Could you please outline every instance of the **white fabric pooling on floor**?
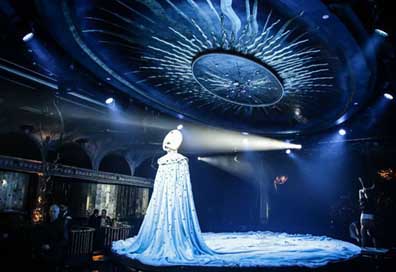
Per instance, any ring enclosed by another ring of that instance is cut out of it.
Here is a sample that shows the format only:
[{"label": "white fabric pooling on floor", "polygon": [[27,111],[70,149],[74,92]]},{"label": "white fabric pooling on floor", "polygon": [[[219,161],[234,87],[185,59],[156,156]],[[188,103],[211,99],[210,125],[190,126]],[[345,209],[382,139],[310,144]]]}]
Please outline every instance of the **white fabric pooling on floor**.
[{"label": "white fabric pooling on floor", "polygon": [[180,260],[169,258],[163,258],[163,256],[144,256],[137,254],[129,254],[122,249],[127,248],[135,241],[135,237],[122,241],[113,242],[113,251],[118,254],[124,255],[130,258],[138,260],[145,264],[158,266],[163,265],[167,266],[172,265],[222,266],[230,266],[253,267],[257,266],[264,267],[298,266],[313,267],[317,267],[325,265],[330,262],[347,260],[360,254],[361,249],[353,244],[323,236],[314,236],[306,234],[295,234],[277,233],[265,231],[265,232],[223,233],[204,233],[203,237],[206,243],[215,253],[209,255],[205,254],[198,256],[191,260]]}]

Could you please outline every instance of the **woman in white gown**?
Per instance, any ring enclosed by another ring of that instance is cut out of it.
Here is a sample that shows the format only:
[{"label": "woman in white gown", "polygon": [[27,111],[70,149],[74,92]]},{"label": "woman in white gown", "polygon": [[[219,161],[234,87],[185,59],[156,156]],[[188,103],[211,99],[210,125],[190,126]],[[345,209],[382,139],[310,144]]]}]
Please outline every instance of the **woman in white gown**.
[{"label": "woman in white gown", "polygon": [[198,256],[203,257],[215,254],[212,250],[207,247],[202,237],[200,228],[195,209],[191,187],[188,160],[185,156],[181,155],[177,151],[181,144],[183,139],[182,133],[178,130],[173,130],[168,133],[163,142],[163,150],[168,153],[158,160],[159,167],[156,174],[152,196],[143,222],[137,235],[129,246],[122,249],[123,253],[132,258],[148,264],[159,265],[168,265],[174,263],[187,263],[195,261]]}]

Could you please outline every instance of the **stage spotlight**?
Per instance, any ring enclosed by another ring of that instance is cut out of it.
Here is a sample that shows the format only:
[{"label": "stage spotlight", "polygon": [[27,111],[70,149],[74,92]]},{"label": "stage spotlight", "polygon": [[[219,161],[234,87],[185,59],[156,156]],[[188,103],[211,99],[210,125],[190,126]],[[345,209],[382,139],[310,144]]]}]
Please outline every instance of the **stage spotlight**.
[{"label": "stage spotlight", "polygon": [[201,161],[203,159],[201,157],[197,157],[197,160]]},{"label": "stage spotlight", "polygon": [[177,118],[180,119],[184,119],[184,115],[181,114],[177,114]]},{"label": "stage spotlight", "polygon": [[389,93],[384,93],[384,97],[389,100],[393,100],[393,95],[392,95]]},{"label": "stage spotlight", "polygon": [[178,131],[179,130],[183,129],[183,125],[181,124],[180,123],[177,127]]},{"label": "stage spotlight", "polygon": [[28,32],[30,33],[25,34],[22,39],[24,42],[28,42],[30,40],[34,37],[34,33],[32,32]]},{"label": "stage spotlight", "polygon": [[291,150],[289,149],[288,149],[284,152],[287,154],[291,154]]},{"label": "stage spotlight", "polygon": [[105,101],[106,105],[107,103],[108,105],[113,103],[114,101],[114,100],[111,96],[109,99],[108,97]]},{"label": "stage spotlight", "polygon": [[375,33],[376,33],[383,37],[388,37],[388,33],[380,29],[375,29]]},{"label": "stage spotlight", "polygon": [[338,132],[339,135],[344,136],[346,134],[346,130],[344,129],[340,129]]}]

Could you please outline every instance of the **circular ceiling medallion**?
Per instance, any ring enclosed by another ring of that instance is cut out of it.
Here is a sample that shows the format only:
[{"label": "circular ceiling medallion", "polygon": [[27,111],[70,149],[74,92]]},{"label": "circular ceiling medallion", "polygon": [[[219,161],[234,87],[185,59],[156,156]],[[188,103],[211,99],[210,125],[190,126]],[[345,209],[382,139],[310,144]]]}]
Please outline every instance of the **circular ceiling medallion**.
[{"label": "circular ceiling medallion", "polygon": [[112,78],[108,82],[120,90],[157,108],[175,115],[182,114],[186,119],[200,121],[213,125],[259,133],[291,133],[316,131],[344,121],[357,109],[352,103],[361,103],[369,96],[376,70],[370,67],[358,45],[346,27],[334,15],[323,21],[322,15],[330,13],[322,1],[311,1],[297,6],[288,1],[270,0],[266,1],[250,0],[243,1],[229,0],[184,1],[172,0],[143,1],[139,0],[88,1],[55,1],[51,4],[43,0],[37,0],[44,3],[39,10],[46,14],[58,14],[45,17],[51,22],[53,18],[64,16],[64,25],[49,22],[59,42],[100,78]]},{"label": "circular ceiling medallion", "polygon": [[245,57],[226,53],[207,53],[197,58],[192,65],[192,72],[196,81],[208,92],[228,102],[244,106],[256,107],[269,106],[275,104],[280,101],[283,95],[284,91],[283,87],[277,76],[263,65]]}]

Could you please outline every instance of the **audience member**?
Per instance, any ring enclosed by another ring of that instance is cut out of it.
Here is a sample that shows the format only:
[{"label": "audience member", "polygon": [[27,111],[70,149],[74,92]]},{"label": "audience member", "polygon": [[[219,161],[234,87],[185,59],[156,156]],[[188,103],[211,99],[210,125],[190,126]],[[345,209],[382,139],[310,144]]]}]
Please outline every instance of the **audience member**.
[{"label": "audience member", "polygon": [[49,222],[45,223],[40,243],[40,248],[39,257],[45,266],[47,271],[58,271],[62,267],[64,260],[69,236],[64,220],[60,216],[60,209],[58,205],[55,204],[50,206],[49,213]]},{"label": "audience member", "polygon": [[89,218],[88,222],[88,226],[92,227],[93,228],[98,231],[100,226],[100,221],[101,219],[99,215],[99,211],[98,209],[94,209],[93,213]]}]

